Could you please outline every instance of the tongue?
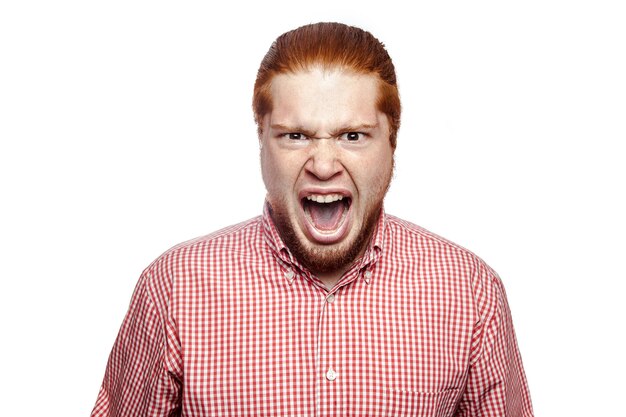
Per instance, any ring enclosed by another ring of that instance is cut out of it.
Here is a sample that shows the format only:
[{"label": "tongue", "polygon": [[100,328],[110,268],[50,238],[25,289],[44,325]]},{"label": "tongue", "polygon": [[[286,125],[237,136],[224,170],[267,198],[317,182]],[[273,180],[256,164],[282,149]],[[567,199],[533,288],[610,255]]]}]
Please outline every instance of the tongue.
[{"label": "tongue", "polygon": [[308,202],[308,211],[315,227],[320,230],[333,230],[337,228],[344,212],[345,205],[340,201],[329,203],[324,203]]}]

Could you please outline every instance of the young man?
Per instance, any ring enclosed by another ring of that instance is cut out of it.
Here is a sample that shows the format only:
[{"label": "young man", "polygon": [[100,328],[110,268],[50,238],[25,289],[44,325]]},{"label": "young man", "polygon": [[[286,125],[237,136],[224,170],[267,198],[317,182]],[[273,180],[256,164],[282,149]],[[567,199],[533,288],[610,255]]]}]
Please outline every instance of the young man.
[{"label": "young man", "polygon": [[400,104],[393,65],[382,44],[366,31],[340,24],[324,23],[305,26],[280,36],[261,63],[254,91],[254,112],[259,131],[262,171],[268,195],[263,216],[180,245],[165,253],[144,271],[111,354],[104,381],[92,415],[157,416],[253,415],[326,416],[352,415],[367,416],[532,416],[531,404],[504,290],[497,274],[472,253],[425,230],[382,212],[383,200],[391,180],[396,137],[400,119]]}]

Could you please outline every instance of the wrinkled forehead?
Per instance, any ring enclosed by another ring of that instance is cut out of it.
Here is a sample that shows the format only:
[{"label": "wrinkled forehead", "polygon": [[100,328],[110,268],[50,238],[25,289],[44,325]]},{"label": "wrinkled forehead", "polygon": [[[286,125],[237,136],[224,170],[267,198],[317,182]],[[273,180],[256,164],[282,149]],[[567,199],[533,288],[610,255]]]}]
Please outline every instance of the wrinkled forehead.
[{"label": "wrinkled forehead", "polygon": [[323,134],[333,131],[342,127],[355,126],[372,126],[385,125],[383,115],[378,108],[379,78],[375,75],[341,71],[331,71],[320,68],[315,68],[311,70],[279,74],[272,81],[270,92],[272,99],[272,108],[264,118],[264,125],[297,126]]},{"label": "wrinkled forehead", "polygon": [[381,94],[381,87],[382,81],[376,73],[364,73],[355,71],[350,68],[336,66],[326,67],[317,65],[295,71],[289,71],[275,74],[270,80],[268,91],[273,106],[277,100],[297,98],[316,101],[332,99],[346,102],[355,99],[365,99],[376,102]]}]

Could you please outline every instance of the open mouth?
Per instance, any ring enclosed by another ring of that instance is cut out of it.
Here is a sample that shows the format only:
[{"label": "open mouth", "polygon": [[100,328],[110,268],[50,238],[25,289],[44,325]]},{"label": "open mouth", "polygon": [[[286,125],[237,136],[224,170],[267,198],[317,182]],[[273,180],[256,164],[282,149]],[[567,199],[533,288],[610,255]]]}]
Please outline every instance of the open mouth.
[{"label": "open mouth", "polygon": [[313,194],[302,199],[302,206],[306,217],[309,223],[319,232],[323,234],[328,233],[332,233],[338,230],[344,222],[347,216],[351,202],[351,198],[337,194],[331,194],[325,195],[317,194]]}]

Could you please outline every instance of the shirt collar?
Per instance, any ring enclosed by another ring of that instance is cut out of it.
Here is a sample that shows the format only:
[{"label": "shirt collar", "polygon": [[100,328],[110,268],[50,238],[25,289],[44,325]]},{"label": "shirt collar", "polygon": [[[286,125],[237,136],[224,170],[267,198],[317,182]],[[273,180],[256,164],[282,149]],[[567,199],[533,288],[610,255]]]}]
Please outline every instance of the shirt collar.
[{"label": "shirt collar", "polygon": [[289,252],[287,247],[281,237],[276,226],[271,217],[269,209],[269,205],[267,200],[264,205],[262,220],[263,222],[263,231],[266,243],[268,244],[271,250],[277,254],[282,253],[286,251]]},{"label": "shirt collar", "polygon": [[385,247],[386,225],[386,216],[383,208],[382,208],[370,243],[361,259],[359,266],[362,269],[367,268],[377,260]]},{"label": "shirt collar", "polygon": [[[266,200],[264,206],[262,219],[263,225],[263,232],[265,240],[270,249],[277,260],[283,267],[286,270],[285,277],[291,284],[295,278],[292,268],[308,273],[307,269],[299,263],[291,253],[279,234],[278,230],[271,217],[269,210],[269,206]],[[363,278],[368,284],[372,274],[366,272],[377,261],[385,246],[386,224],[386,216],[383,208],[378,219],[372,238],[367,248],[356,267]]]}]

